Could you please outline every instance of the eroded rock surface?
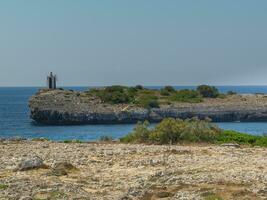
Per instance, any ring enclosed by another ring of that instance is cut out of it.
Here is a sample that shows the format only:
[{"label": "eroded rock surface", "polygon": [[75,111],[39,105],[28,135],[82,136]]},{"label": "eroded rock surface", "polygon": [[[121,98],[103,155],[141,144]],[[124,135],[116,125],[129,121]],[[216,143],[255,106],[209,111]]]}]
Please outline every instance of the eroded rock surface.
[{"label": "eroded rock surface", "polygon": [[35,169],[41,168],[45,167],[45,166],[42,159],[41,158],[37,156],[35,156],[28,158],[24,159],[21,161],[20,162],[15,170],[22,171],[30,170]]},{"label": "eroded rock surface", "polygon": [[[45,141],[19,141],[15,143],[0,143],[0,199],[16,200],[21,198],[28,199],[79,199],[120,200],[124,199],[153,200],[162,199],[166,200],[177,199],[207,199],[213,197],[220,197],[225,200],[230,199],[236,200],[255,199],[267,199],[267,148],[250,148],[246,147],[236,148],[224,146],[181,146],[175,145],[171,146],[114,144],[90,143],[60,143]],[[26,171],[13,171],[23,157],[30,155],[40,157],[49,168],[43,168]],[[69,164],[58,164],[59,168],[69,171],[65,174],[57,175],[50,174],[51,168],[55,168],[55,163],[60,163],[65,160]],[[75,166],[75,170],[69,170],[70,166]]]},{"label": "eroded rock surface", "polygon": [[187,118],[198,117],[201,119],[208,117],[217,122],[242,121],[267,121],[267,96],[263,95],[231,95],[221,99],[222,98],[211,99],[205,98],[203,103],[173,103],[170,105],[161,105],[160,108],[147,109],[127,104],[112,105],[104,103],[97,97],[88,95],[82,92],[58,90],[42,90],[31,98],[29,104],[31,112],[31,118],[39,123],[52,124],[86,124],[109,123],[133,123],[140,121],[148,120],[151,122],[157,122],[167,117],[181,118],[183,119]]}]

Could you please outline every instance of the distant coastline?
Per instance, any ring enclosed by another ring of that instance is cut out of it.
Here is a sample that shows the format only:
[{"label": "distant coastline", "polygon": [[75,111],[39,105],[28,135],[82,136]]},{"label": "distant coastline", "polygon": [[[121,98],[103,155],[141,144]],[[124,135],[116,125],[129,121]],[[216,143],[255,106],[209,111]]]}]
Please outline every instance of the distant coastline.
[{"label": "distant coastline", "polygon": [[[226,95],[216,98],[204,98],[199,100],[195,93],[190,90],[185,90],[185,92],[178,92],[173,95],[176,99],[173,101],[171,96],[156,93],[152,90],[147,89],[133,94],[138,94],[133,99],[138,99],[141,103],[136,104],[120,101],[125,98],[131,98],[131,96],[120,96],[131,92],[131,88],[125,87],[127,91],[122,94],[118,93],[119,98],[118,102],[105,102],[105,96],[112,99],[109,94],[118,94],[113,91],[106,95],[102,91],[94,93],[86,91],[85,92],[59,89],[55,90],[42,90],[31,98],[29,104],[32,119],[39,123],[52,125],[87,124],[108,124],[135,123],[139,121],[149,120],[151,122],[158,122],[167,117],[180,118],[184,119],[186,118],[197,117],[201,119],[210,118],[215,122],[233,122],[237,121],[246,122],[258,122],[267,121],[267,97],[263,94],[244,95],[236,94]],[[147,102],[153,106],[147,107]],[[143,93],[148,95],[144,97]]]}]

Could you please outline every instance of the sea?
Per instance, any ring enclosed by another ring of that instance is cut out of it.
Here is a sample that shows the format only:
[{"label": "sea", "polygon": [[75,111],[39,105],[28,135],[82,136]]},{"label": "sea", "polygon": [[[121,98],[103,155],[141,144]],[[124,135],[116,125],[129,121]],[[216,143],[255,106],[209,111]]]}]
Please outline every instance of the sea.
[{"label": "sea", "polygon": [[[56,126],[42,125],[34,123],[30,118],[28,103],[29,98],[41,88],[35,87],[0,87],[0,138],[11,138],[18,137],[27,139],[38,138],[45,138],[56,141],[73,140],[92,141],[97,140],[102,136],[110,136],[115,139],[117,139],[132,131],[135,125],[134,124],[108,125],[92,125]],[[254,135],[262,135],[267,133],[267,122],[253,122],[249,123],[245,122],[230,122],[225,123],[216,123],[221,128],[229,130],[234,130]],[[222,94],[228,91],[233,91],[240,94],[259,93],[267,93],[267,86],[216,86]],[[81,91],[87,90],[92,87],[65,87],[65,89],[69,89]],[[195,89],[195,86],[175,86],[176,89]],[[162,86],[151,86],[147,88],[160,89]]]}]

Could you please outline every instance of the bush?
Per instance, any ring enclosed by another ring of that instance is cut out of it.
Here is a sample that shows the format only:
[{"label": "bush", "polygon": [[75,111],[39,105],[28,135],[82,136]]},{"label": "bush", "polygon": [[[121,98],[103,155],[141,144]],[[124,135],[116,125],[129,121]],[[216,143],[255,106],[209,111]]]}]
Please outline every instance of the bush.
[{"label": "bush", "polygon": [[155,127],[151,129],[148,128],[147,121],[145,125],[139,122],[133,132],[126,136],[121,139],[122,142],[140,142],[160,144],[172,144],[185,141],[190,142],[198,142],[196,141],[205,142],[210,142],[214,141],[216,137],[222,130],[218,128],[213,124],[203,120],[194,119],[188,120],[184,120],[169,118],[165,119]]},{"label": "bush", "polygon": [[138,90],[143,90],[145,88],[141,85],[137,85],[134,87]]},{"label": "bush", "polygon": [[159,106],[158,99],[155,95],[151,95],[147,94],[148,95],[143,95],[139,97],[136,103],[140,106],[148,109],[153,108],[158,108]]},{"label": "bush", "polygon": [[172,93],[176,92],[176,90],[171,86],[166,86],[160,90],[160,94],[164,96],[168,96]]},{"label": "bush", "polygon": [[203,85],[201,85],[197,87],[197,91],[204,97],[215,98],[219,96],[219,92],[217,88],[213,86]]},{"label": "bush", "polygon": [[197,103],[202,101],[202,99],[198,92],[194,90],[193,90],[183,89],[185,90],[180,90],[175,93],[171,98],[171,100],[175,101],[186,102],[193,103]]},{"label": "bush", "polygon": [[153,128],[149,128],[149,124],[147,121],[143,123],[138,122],[136,126],[132,132],[120,139],[121,142],[130,143],[138,143],[161,144],[175,144],[181,142],[202,142],[219,144],[224,143],[236,143],[245,145],[260,146],[267,147],[267,136],[260,136],[250,135],[229,130],[223,130],[219,128],[215,125],[207,120],[191,119],[186,120],[167,118],[163,120]]},{"label": "bush", "polygon": [[127,135],[120,139],[121,142],[130,143],[132,142],[137,143],[143,143],[148,141],[150,129],[149,131],[149,125],[150,125],[148,121],[144,121],[146,122],[138,122],[133,131],[133,132]]}]

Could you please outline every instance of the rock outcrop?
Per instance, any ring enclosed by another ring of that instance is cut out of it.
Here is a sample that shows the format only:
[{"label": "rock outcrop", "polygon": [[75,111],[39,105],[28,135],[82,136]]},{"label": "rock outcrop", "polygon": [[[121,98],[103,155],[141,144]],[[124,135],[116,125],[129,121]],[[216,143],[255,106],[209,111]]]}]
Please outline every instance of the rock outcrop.
[{"label": "rock outcrop", "polygon": [[48,124],[66,125],[69,124],[97,124],[120,123],[135,123],[138,121],[142,121],[147,120],[151,122],[157,122],[167,117],[180,118],[184,119],[187,118],[197,117],[201,119],[208,117],[215,122],[221,122],[242,121],[246,122],[267,121],[267,96],[262,94],[254,95],[230,95],[223,98],[219,98],[213,99],[205,98],[203,102],[199,103],[184,103],[176,102],[169,105],[161,105],[157,108],[148,109],[128,104],[121,104],[113,105],[101,102],[99,98],[90,94],[83,92],[60,90],[40,90],[37,94],[31,97],[29,104],[32,119],[39,123]]}]

